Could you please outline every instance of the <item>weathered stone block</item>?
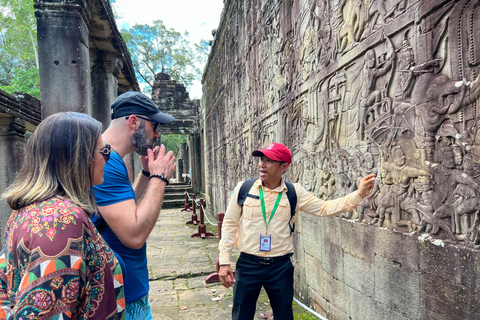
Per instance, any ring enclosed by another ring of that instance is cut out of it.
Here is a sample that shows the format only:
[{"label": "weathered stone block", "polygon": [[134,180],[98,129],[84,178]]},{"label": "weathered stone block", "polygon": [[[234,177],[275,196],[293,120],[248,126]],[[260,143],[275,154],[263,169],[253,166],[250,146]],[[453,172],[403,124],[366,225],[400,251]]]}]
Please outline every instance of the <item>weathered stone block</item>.
[{"label": "weathered stone block", "polygon": [[416,272],[419,270],[419,264],[418,255],[419,257],[418,241],[417,237],[397,232],[393,232],[385,229],[375,228],[375,246],[374,244],[375,255],[381,256],[391,261],[395,261],[398,265]]},{"label": "weathered stone block", "polygon": [[323,234],[324,240],[332,243],[338,246],[342,247],[342,220],[336,217],[320,217],[318,223],[320,229],[321,227]]},{"label": "weathered stone block", "polygon": [[370,225],[342,221],[342,248],[345,253],[356,257],[369,263],[373,264],[374,260],[375,236],[375,228]]},{"label": "weathered stone block", "polygon": [[435,314],[440,315],[438,319],[475,319],[480,309],[480,295],[478,289],[478,273],[480,270],[478,267],[478,252],[469,249],[447,245],[445,247],[437,246],[428,241],[420,243],[420,257],[421,273],[420,284],[422,295],[422,308],[425,319],[433,319]]},{"label": "weathered stone block", "polygon": [[350,320],[350,318],[346,311],[343,309],[341,309],[337,308],[337,306],[330,302],[328,305],[328,309],[327,318],[330,320]]},{"label": "weathered stone block", "polygon": [[375,258],[375,300],[384,305],[389,309],[402,314],[409,319],[415,319],[420,312],[420,274],[409,269],[396,262],[377,255]]},{"label": "weathered stone block", "polygon": [[480,308],[478,303],[480,296],[477,292],[469,291],[459,287],[449,287],[447,283],[440,281],[437,283],[431,282],[435,279],[424,279],[423,276],[421,281],[422,295],[422,308],[421,319],[450,320],[478,319]]},{"label": "weathered stone block", "polygon": [[344,254],[342,248],[330,242],[324,242],[322,248],[322,256],[323,258],[321,262],[325,271],[333,277],[342,281],[344,280]]},{"label": "weathered stone block", "polygon": [[305,246],[305,252],[309,254],[319,261],[323,260],[322,259],[322,244],[323,238],[322,236],[324,231],[322,229],[317,223],[319,218],[309,214],[303,214],[301,218],[303,227],[302,239],[304,240]]},{"label": "weathered stone block", "polygon": [[[352,320],[386,320],[384,319],[393,320],[408,320],[405,316],[387,308],[383,305],[377,302],[372,298],[365,295],[352,288],[349,288],[349,314]],[[411,318],[412,320],[418,318]]]},{"label": "weathered stone block", "polygon": [[[332,307],[336,310],[340,310],[342,313],[346,313],[348,309],[348,292],[349,288],[341,281],[335,277],[325,273],[324,296],[325,298],[330,304],[328,311],[329,318],[332,314]],[[339,312],[333,312],[336,316]]]},{"label": "weathered stone block", "polygon": [[320,272],[321,268],[317,262],[317,260],[311,256],[307,254],[306,253],[305,260],[305,265],[306,281],[307,285],[311,287],[317,288],[319,287],[319,283],[317,275]]},{"label": "weathered stone block", "polygon": [[454,286],[462,286],[466,288],[475,289],[478,270],[475,265],[474,257],[480,255],[475,251],[470,249],[448,245],[443,247],[435,245],[429,241],[419,242],[420,258],[419,256],[420,268],[423,277],[432,277],[436,279],[440,278],[448,284]]},{"label": "weathered stone block", "polygon": [[311,308],[321,315],[325,317],[326,315],[326,308],[327,302],[325,298],[323,296],[323,291],[320,295],[314,288],[310,287],[309,288],[309,292],[310,302],[306,301],[307,305],[311,304]]},{"label": "weathered stone block", "polygon": [[364,295],[368,297],[373,297],[375,290],[375,280],[374,263],[367,262],[363,260],[359,259],[348,254],[344,254],[344,281],[346,285],[350,287]]}]

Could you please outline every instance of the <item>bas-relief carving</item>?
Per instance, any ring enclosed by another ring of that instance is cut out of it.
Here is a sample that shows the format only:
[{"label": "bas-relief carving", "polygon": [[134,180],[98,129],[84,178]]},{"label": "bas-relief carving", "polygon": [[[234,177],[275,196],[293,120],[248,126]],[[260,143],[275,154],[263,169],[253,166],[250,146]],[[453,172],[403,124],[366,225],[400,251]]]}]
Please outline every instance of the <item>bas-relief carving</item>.
[{"label": "bas-relief carving", "polygon": [[[410,25],[391,36],[383,34],[384,26],[394,24],[396,18],[405,12],[409,5],[407,1],[311,1],[305,13],[297,15],[304,20],[297,20],[296,32],[304,30],[296,39],[303,39],[310,43],[313,29],[316,39],[314,49],[307,45],[299,46],[302,72],[302,83],[312,78],[311,70],[319,72],[355,46],[362,46],[364,40],[374,33],[382,32],[383,37],[375,46],[365,49],[361,55],[319,82],[312,82],[307,94],[308,102],[293,102],[293,111],[286,123],[289,127],[287,143],[294,149],[300,143],[297,158],[304,160],[322,150],[324,155],[317,160],[305,161],[303,166],[296,165],[292,175],[318,196],[326,199],[343,195],[355,189],[359,182],[350,178],[376,172],[377,178],[373,192],[359,207],[355,215],[356,221],[420,233],[427,232],[449,241],[463,240],[470,245],[480,244],[479,195],[480,160],[477,109],[480,88],[478,47],[472,39],[477,7],[467,4],[471,12],[463,12],[464,17],[459,18],[462,26],[464,51],[470,53],[452,57],[447,56],[448,48],[459,41],[446,37],[448,16],[457,9],[454,5],[436,16],[438,28],[424,28],[420,32],[432,34],[428,58],[425,53],[415,54],[426,47],[426,43],[417,40],[415,35],[420,29]],[[328,60],[322,64],[320,57],[329,50],[321,43],[327,29],[338,36],[338,41]],[[454,78],[451,72],[461,64],[465,78]],[[329,7],[329,17],[319,9]],[[313,53],[315,64],[308,56]],[[441,191],[439,185],[448,187]],[[322,124],[321,115],[326,119]]]},{"label": "bas-relief carving", "polygon": [[[450,241],[464,240],[467,245],[480,244],[479,200],[480,166],[480,118],[477,110],[480,93],[480,55],[476,40],[480,1],[462,1],[449,3],[437,10],[418,14],[411,8],[419,2],[391,0],[306,0],[292,2],[291,21],[281,20],[278,11],[272,9],[256,14],[246,7],[237,22],[236,29],[248,28],[250,35],[258,34],[259,38],[239,37],[239,50],[246,59],[242,67],[230,66],[241,78],[233,91],[234,97],[225,104],[241,109],[239,116],[246,115],[242,126],[226,125],[221,136],[212,136],[217,146],[226,136],[236,141],[224,151],[238,155],[273,141],[284,142],[292,151],[294,160],[286,179],[300,182],[319,197],[326,199],[348,194],[358,186],[357,177],[377,173],[375,188],[351,216],[358,222],[420,233],[425,232]],[[242,157],[242,161],[234,169],[227,185],[255,174],[256,163],[249,157]],[[251,21],[264,21],[265,29],[255,31]],[[403,22],[396,30],[397,21]]]}]

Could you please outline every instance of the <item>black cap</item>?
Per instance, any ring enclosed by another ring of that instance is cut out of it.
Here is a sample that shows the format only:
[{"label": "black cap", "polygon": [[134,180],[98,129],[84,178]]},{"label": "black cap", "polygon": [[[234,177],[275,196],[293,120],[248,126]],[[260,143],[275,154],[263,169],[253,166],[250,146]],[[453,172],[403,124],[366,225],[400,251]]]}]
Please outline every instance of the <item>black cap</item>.
[{"label": "black cap", "polygon": [[134,91],[130,91],[120,95],[116,99],[111,106],[112,110],[111,119],[114,119],[135,114],[148,116],[150,118],[162,124],[167,124],[171,123],[175,118],[171,116],[160,112],[158,106],[149,98],[145,95],[139,92]]}]

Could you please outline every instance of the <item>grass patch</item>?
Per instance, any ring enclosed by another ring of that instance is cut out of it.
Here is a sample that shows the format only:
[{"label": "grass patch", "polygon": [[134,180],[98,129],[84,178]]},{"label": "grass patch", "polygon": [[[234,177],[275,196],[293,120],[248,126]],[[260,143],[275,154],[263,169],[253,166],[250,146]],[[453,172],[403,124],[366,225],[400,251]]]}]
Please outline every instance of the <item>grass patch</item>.
[{"label": "grass patch", "polygon": [[317,320],[320,319],[308,311],[306,310],[294,301],[292,304],[294,316],[294,320]]}]

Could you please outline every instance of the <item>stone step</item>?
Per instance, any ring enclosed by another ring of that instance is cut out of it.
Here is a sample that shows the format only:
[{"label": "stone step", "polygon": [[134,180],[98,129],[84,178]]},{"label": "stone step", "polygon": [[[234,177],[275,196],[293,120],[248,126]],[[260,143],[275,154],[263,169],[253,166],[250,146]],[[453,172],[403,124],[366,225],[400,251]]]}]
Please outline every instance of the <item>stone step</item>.
[{"label": "stone step", "polygon": [[162,208],[169,209],[178,209],[180,210],[184,208],[185,200],[183,199],[164,199],[162,207]]},{"label": "stone step", "polygon": [[178,192],[172,193],[174,192],[165,192],[165,197],[174,198],[185,199],[185,195],[184,192]]},{"label": "stone step", "polygon": [[166,193],[179,193],[177,192],[184,193],[186,188],[187,189],[190,194],[192,190],[191,186],[187,185],[171,185],[170,183],[170,185],[166,187]]}]

